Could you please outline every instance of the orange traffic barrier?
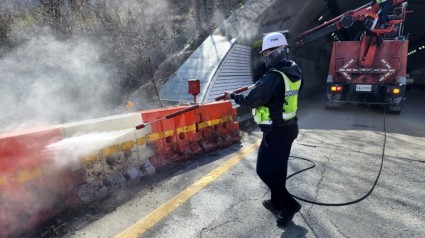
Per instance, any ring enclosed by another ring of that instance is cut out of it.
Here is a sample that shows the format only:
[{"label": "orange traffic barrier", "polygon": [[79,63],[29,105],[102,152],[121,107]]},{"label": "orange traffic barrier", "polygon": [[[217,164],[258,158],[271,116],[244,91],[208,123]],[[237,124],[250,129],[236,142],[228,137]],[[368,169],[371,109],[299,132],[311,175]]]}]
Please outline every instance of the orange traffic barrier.
[{"label": "orange traffic barrier", "polygon": [[199,122],[198,109],[191,112],[185,113],[178,117],[173,118],[175,128],[176,140],[172,146],[176,149],[175,150],[178,155],[178,160],[188,159],[199,155],[205,152],[199,144],[202,139],[201,135],[197,131],[197,123]]},{"label": "orange traffic barrier", "polygon": [[220,119],[220,123],[218,126],[219,135],[221,136],[220,140],[221,140],[220,146],[223,147],[227,147],[234,143],[239,142],[241,138],[240,139],[239,130],[239,124],[235,121],[235,117],[237,114],[237,110],[227,105],[223,105],[221,110],[218,112],[218,116],[221,120]]},{"label": "orange traffic barrier", "polygon": [[199,156],[201,153],[215,150],[219,148],[226,147],[236,142],[240,141],[238,124],[234,120],[236,112],[229,101],[225,102],[218,102],[202,105],[198,108],[178,115],[169,119],[158,120],[168,115],[180,111],[186,107],[179,107],[157,110],[143,111],[142,116],[143,120],[146,124],[151,122],[152,134],[147,135],[148,145],[154,149],[155,155],[150,158],[151,163],[157,168],[164,166],[173,162]]},{"label": "orange traffic barrier", "polygon": [[[66,124],[59,126],[30,131],[0,135],[0,237],[16,236],[20,232],[33,228],[67,208],[71,208],[103,197],[113,190],[114,186],[119,186],[128,180],[151,174],[163,166],[194,157],[206,152],[233,144],[240,141],[238,124],[234,119],[236,111],[228,100],[198,106],[167,119],[160,119],[188,107],[176,107],[165,109],[144,111],[135,113]],[[78,154],[79,158],[69,158],[67,152],[57,155],[49,146],[57,142],[67,149],[72,149],[76,144],[90,148],[94,151],[83,150],[85,154]],[[147,127],[142,130],[132,130],[139,121],[140,116]],[[96,132],[117,132],[110,139]],[[60,162],[66,162],[68,158],[72,160],[74,166],[60,166]],[[70,144],[60,144],[68,139],[72,139]],[[100,141],[86,140],[94,136]]]},{"label": "orange traffic barrier", "polygon": [[[149,158],[150,161],[155,168],[161,167],[171,163],[172,161],[177,160],[175,150],[172,145],[176,140],[174,121],[170,119],[166,119],[151,123],[151,134],[146,135],[147,145],[153,148],[154,152],[153,156]],[[163,117],[168,114],[178,111],[185,107],[172,107],[174,108],[162,109],[158,109],[145,111],[141,112],[143,122],[148,123],[154,121]],[[179,118],[182,116],[178,116]]]},{"label": "orange traffic barrier", "polygon": [[237,122],[235,122],[234,117],[236,115],[236,111],[232,107],[230,101],[226,101],[228,102],[213,103],[205,105],[199,110],[199,115],[201,120],[198,124],[198,129],[202,136],[202,144],[203,148],[207,151],[212,151],[218,148],[226,147],[240,140],[239,133],[239,128]]}]

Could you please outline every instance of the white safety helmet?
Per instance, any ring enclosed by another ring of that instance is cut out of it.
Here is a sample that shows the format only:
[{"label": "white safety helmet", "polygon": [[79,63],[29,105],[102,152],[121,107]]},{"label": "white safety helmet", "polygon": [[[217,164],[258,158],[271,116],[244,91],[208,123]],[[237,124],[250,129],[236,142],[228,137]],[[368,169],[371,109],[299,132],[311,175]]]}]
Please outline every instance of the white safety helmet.
[{"label": "white safety helmet", "polygon": [[287,40],[283,34],[279,32],[271,32],[273,33],[269,33],[263,37],[262,45],[262,49],[260,53],[268,49],[285,46],[288,46]]}]

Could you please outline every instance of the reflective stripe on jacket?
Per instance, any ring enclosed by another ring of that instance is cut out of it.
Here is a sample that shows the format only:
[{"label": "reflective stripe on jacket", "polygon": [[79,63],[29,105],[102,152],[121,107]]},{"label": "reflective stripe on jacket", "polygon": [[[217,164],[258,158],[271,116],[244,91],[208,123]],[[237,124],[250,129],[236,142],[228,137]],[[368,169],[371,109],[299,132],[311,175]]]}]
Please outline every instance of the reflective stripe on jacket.
[{"label": "reflective stripe on jacket", "polygon": [[380,4],[387,1],[388,0],[376,0],[376,3]]},{"label": "reflective stripe on jacket", "polygon": [[[298,103],[298,95],[301,84],[301,80],[295,81],[297,82],[292,82],[283,72],[276,70],[271,70],[279,73],[282,77],[284,81],[285,91],[285,100],[283,104],[283,109],[282,118],[287,121],[295,117],[297,109]],[[253,113],[254,119],[257,124],[270,125],[273,123],[270,119],[269,109],[265,106],[261,106],[261,107],[253,109]]]}]

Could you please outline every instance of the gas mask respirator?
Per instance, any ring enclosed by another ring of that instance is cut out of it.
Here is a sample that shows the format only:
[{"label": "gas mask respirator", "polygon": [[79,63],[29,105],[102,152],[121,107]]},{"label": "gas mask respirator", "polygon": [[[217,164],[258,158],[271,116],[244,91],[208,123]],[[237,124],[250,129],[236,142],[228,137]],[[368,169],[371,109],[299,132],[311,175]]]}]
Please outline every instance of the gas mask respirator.
[{"label": "gas mask respirator", "polygon": [[275,49],[267,55],[263,57],[264,62],[266,67],[269,68],[282,61],[287,60],[288,51],[287,47],[280,47]]}]

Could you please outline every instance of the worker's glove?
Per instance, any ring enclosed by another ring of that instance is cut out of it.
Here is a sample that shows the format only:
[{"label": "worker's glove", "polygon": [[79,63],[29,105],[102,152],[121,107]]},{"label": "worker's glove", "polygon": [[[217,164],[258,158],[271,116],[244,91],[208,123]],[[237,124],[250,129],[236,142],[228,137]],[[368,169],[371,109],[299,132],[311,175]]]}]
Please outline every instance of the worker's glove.
[{"label": "worker's glove", "polygon": [[224,100],[230,100],[234,99],[234,96],[235,94],[231,92],[225,92],[224,95]]}]

